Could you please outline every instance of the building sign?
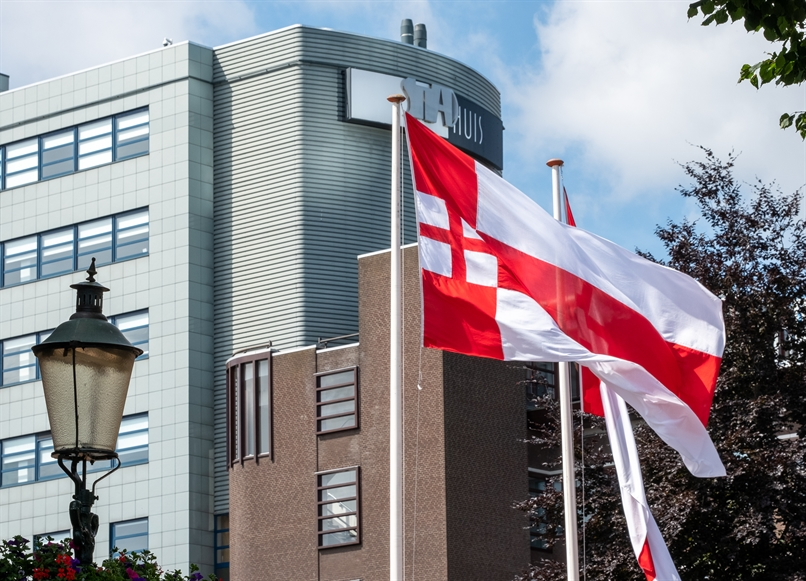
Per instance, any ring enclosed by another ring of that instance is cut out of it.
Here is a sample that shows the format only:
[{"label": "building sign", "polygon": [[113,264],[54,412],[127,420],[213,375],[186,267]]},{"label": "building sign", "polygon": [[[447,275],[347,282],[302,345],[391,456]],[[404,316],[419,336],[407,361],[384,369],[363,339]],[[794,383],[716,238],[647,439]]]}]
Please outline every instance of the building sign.
[{"label": "building sign", "polygon": [[503,169],[503,123],[500,119],[476,103],[457,95],[459,110],[457,120],[448,134],[448,141],[452,144],[489,162],[499,170]]},{"label": "building sign", "polygon": [[503,125],[501,120],[483,107],[468,99],[456,94],[452,89],[440,85],[424,83],[410,77],[404,78],[353,68],[348,68],[346,74],[347,97],[346,116],[349,121],[378,126],[387,127],[391,126],[391,107],[386,99],[389,95],[402,92],[407,98],[404,107],[414,117],[421,120],[433,130],[453,144],[483,161],[487,162],[499,170],[503,168]]}]

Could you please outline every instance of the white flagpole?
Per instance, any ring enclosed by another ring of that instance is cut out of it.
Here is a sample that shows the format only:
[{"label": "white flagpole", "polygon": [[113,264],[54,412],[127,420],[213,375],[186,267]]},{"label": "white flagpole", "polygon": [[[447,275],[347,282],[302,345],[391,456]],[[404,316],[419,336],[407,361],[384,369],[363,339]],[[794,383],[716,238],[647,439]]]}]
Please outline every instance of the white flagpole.
[{"label": "white flagpole", "polygon": [[[569,581],[579,581],[577,519],[574,462],[573,433],[573,424],[571,406],[569,363],[561,362],[558,366],[558,383],[560,403],[561,421],[562,482],[564,497],[564,521],[566,548],[567,573]],[[553,213],[555,219],[565,224],[567,219],[560,178],[560,170],[564,161],[557,159],[552,159],[546,163],[552,169]],[[562,296],[557,298],[562,301]]]},{"label": "white flagpole", "polygon": [[404,95],[395,94],[387,98],[392,104],[392,157],[391,188],[391,241],[390,338],[390,440],[389,444],[390,462],[390,495],[390,581],[403,581],[403,479],[401,369],[401,281],[400,258],[400,178],[401,174],[400,161],[400,105],[405,99]]}]

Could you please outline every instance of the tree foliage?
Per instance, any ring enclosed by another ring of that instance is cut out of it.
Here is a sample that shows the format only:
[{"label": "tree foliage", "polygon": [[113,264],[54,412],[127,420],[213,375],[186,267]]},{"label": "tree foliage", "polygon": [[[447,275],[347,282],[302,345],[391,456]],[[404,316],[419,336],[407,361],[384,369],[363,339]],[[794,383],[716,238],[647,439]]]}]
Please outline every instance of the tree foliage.
[{"label": "tree foliage", "polygon": [[[682,166],[692,183],[678,190],[695,203],[702,218],[668,223],[656,230],[669,256],[663,263],[689,274],[723,299],[727,341],[708,428],[728,473],[726,478],[700,479],[690,475],[676,454],[639,421],[635,429],[648,500],[683,580],[735,580],[806,581],[806,355],[806,224],[800,216],[801,193],[784,195],[764,183],[740,184],[733,175],[735,155],[723,161],[704,148],[705,159]],[[617,480],[606,449],[601,418],[585,416],[585,535],[588,580],[643,580],[630,545],[619,498]],[[552,490],[518,505],[535,519],[546,523],[548,542],[561,542],[562,504],[560,494]],[[548,413],[549,422],[538,426],[533,442],[541,447],[560,447],[555,413]],[[536,564],[521,578],[550,581],[564,579],[564,567]],[[577,425],[577,459],[583,454]],[[582,491],[578,489],[578,505],[582,507]]]},{"label": "tree foliage", "polygon": [[[700,12],[704,17],[702,25],[721,24],[729,22],[743,21],[745,28],[748,32],[761,32],[768,41],[775,43],[781,43],[780,50],[769,53],[767,58],[753,65],[744,64],[741,69],[739,82],[747,80],[757,89],[762,85],[775,81],[776,84],[785,86],[801,84],[806,78],[806,2],[802,0],[700,0],[689,5],[688,18],[695,18]],[[806,140],[806,111],[791,113],[784,113],[780,118],[780,126],[785,129],[793,125],[802,138]]]},{"label": "tree foliage", "polygon": [[[50,535],[44,540],[38,538],[33,549],[29,548],[29,540],[17,535],[13,539],[0,541],[0,578],[4,581],[33,581],[52,580],[75,581],[205,581],[203,576],[196,565],[190,564],[190,575],[183,575],[181,571],[164,571],[157,562],[155,555],[147,550],[130,553],[124,550],[104,561],[100,567],[96,564],[83,565],[71,555],[72,542],[69,538],[57,543]],[[216,581],[216,577],[212,574],[207,577],[207,581]]]}]

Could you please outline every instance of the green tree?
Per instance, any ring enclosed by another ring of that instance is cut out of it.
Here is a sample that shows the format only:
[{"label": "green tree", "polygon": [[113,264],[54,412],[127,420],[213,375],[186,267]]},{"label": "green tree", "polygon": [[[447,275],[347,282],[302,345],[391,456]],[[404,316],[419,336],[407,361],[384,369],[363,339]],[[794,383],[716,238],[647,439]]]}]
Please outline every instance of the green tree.
[{"label": "green tree", "polygon": [[[702,218],[668,223],[656,230],[669,256],[662,263],[689,274],[723,299],[727,341],[708,428],[728,473],[726,478],[700,479],[689,475],[676,453],[658,439],[645,425],[636,421],[635,430],[648,500],[682,578],[688,581],[707,579],[712,581],[731,580],[806,581],[806,357],[806,223],[800,216],[801,192],[785,195],[764,183],[742,184],[733,177],[735,155],[722,162],[709,150],[703,149],[705,159],[682,166],[692,184],[679,188],[681,195],[694,201]],[[586,416],[585,467],[587,578],[592,581],[644,579],[630,547],[619,498],[617,480],[602,439],[589,435],[601,430],[601,419]],[[562,506],[558,493],[550,492],[518,505],[535,519],[545,521],[548,541],[557,543]],[[563,579],[563,567],[537,565],[526,571],[523,578],[551,581]],[[559,446],[555,428],[550,421],[535,433],[535,444],[546,447]],[[582,451],[577,437],[578,459]]]},{"label": "green tree", "polygon": [[[688,18],[695,18],[700,12],[704,18],[702,25],[721,24],[742,20],[748,32],[761,32],[768,41],[780,44],[780,50],[769,53],[767,58],[753,65],[744,64],[741,69],[739,82],[747,80],[756,88],[773,81],[780,86],[799,85],[806,79],[806,2],[802,0],[700,0],[689,5]],[[792,113],[784,113],[780,118],[780,126],[785,129],[793,125],[803,139],[806,139],[806,112],[800,111]]]}]

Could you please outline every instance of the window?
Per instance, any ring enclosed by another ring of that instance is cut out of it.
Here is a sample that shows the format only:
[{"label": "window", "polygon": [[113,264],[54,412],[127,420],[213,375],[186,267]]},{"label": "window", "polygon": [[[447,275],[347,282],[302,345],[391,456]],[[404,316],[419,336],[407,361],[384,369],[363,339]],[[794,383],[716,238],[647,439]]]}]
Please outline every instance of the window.
[{"label": "window", "polygon": [[114,260],[117,261],[140,256],[147,255],[149,251],[149,217],[148,210],[146,209],[116,217],[115,240],[115,253]]},{"label": "window", "polygon": [[134,551],[140,552],[148,549],[148,518],[141,518],[143,519],[132,520],[115,523],[111,523],[110,528],[110,551],[113,557],[119,555],[118,551],[125,550],[130,553]]},{"label": "window", "polygon": [[71,227],[41,235],[41,249],[40,276],[43,278],[71,272],[74,271],[75,256],[74,237],[74,229]]},{"label": "window", "polygon": [[359,467],[325,472],[317,474],[318,484],[317,488],[318,498],[318,547],[326,548],[360,543],[359,518]]},{"label": "window", "polygon": [[[52,456],[53,446],[50,432],[5,439],[0,442],[0,486],[4,487],[51,479],[66,476]],[[148,414],[131,415],[122,419],[116,450],[123,466],[129,466],[148,462]],[[89,473],[110,469],[113,465],[113,460],[96,462],[87,468]]]},{"label": "window", "polygon": [[141,155],[148,153],[149,143],[149,114],[148,110],[141,110],[125,115],[121,115],[116,118],[116,159],[120,160]]},{"label": "window", "polygon": [[229,536],[229,514],[215,516],[214,547],[215,552],[214,559],[214,572],[217,578],[221,581],[230,581],[229,568],[229,547],[230,543]]},{"label": "window", "polygon": [[10,188],[34,182],[38,180],[39,147],[39,142],[38,138],[34,138],[12,144],[5,147],[5,187]]},{"label": "window", "polygon": [[4,243],[4,263],[3,268],[4,282],[4,286],[7,286],[37,279],[36,269],[38,249],[38,243],[36,235]]},{"label": "window", "polygon": [[89,267],[92,257],[96,257],[96,265],[99,266],[113,262],[112,241],[112,217],[85,223],[78,225],[78,256],[77,269],[84,269]]},{"label": "window", "polygon": [[75,225],[35,235],[0,243],[0,253],[3,257],[1,283],[4,287],[85,269],[89,267],[92,257],[96,258],[97,266],[147,255],[149,251],[149,212],[146,208]]},{"label": "window", "polygon": [[17,484],[22,484],[35,481],[36,477],[36,435],[7,439],[2,442],[2,468],[1,472],[2,484],[6,486]]},{"label": "window", "polygon": [[42,148],[41,175],[41,179],[46,179],[71,173],[75,171],[75,131],[72,129],[60,132],[43,137],[41,142]]},{"label": "window", "polygon": [[108,118],[78,127],[78,139],[79,169],[85,169],[112,162],[112,119]]},{"label": "window", "polygon": [[73,127],[0,147],[0,188],[5,189],[17,187],[38,181],[57,177],[121,160],[148,154],[150,130],[148,109],[140,109]]},{"label": "window", "polygon": [[[536,497],[545,493],[549,479],[553,479],[553,487],[555,491],[561,492],[562,488],[561,481],[552,477],[556,477],[561,473],[557,471],[552,472],[529,468],[528,480],[529,484],[529,493],[531,497]],[[539,507],[535,512],[532,523],[530,527],[530,545],[532,549],[543,550],[548,550],[549,546],[547,540],[547,525],[545,521],[545,510]]]},{"label": "window", "polygon": [[148,357],[149,329],[148,330],[149,320],[148,310],[122,315],[113,316],[109,318],[111,323],[118,327],[125,337],[135,346],[145,351],[138,359],[143,359]]},{"label": "window", "polygon": [[0,342],[0,348],[2,355],[0,362],[0,369],[2,369],[2,386],[36,380],[38,376],[37,360],[30,349],[41,341],[37,333],[11,339]]},{"label": "window", "polygon": [[259,351],[235,356],[227,362],[228,401],[228,453],[231,464],[247,459],[271,456],[272,437],[271,380],[271,350],[264,349]]},{"label": "window", "polygon": [[139,414],[134,416],[129,416],[122,419],[116,450],[119,456],[122,466],[126,466],[145,463],[148,462],[148,414]]},{"label": "window", "polygon": [[342,430],[358,428],[357,394],[358,388],[358,368],[351,368],[332,372],[317,374],[316,404],[317,432],[319,434]]}]

